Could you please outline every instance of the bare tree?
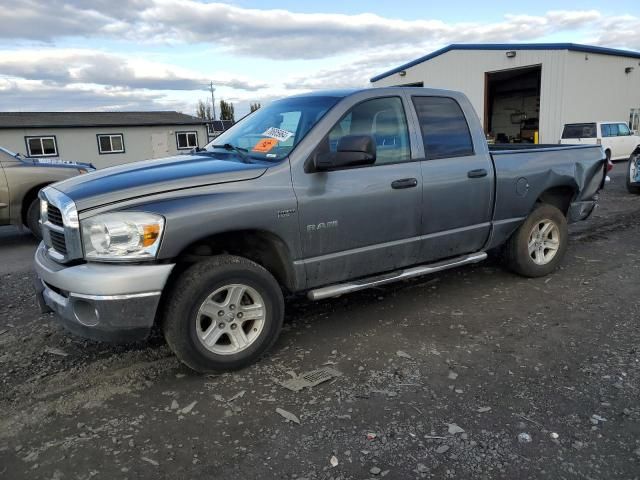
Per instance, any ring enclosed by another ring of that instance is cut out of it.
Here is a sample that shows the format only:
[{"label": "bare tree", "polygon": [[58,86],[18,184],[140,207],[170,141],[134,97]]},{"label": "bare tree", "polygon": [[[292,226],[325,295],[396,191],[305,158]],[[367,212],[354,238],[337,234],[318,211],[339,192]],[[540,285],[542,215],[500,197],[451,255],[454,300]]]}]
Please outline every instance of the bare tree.
[{"label": "bare tree", "polygon": [[261,104],[258,102],[254,103],[251,103],[250,106],[250,112],[253,112],[261,108]]},{"label": "bare tree", "polygon": [[212,120],[212,111],[211,106],[209,103],[202,100],[199,100],[196,107],[196,116],[199,118],[210,121]]}]

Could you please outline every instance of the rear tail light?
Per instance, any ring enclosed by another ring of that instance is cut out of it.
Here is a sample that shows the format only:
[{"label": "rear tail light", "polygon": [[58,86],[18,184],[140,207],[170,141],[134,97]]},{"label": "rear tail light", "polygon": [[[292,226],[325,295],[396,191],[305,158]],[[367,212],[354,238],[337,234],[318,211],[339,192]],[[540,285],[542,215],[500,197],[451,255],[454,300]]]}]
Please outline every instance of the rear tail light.
[{"label": "rear tail light", "polygon": [[607,172],[611,171],[613,169],[614,165],[612,161],[611,160],[607,160]]}]

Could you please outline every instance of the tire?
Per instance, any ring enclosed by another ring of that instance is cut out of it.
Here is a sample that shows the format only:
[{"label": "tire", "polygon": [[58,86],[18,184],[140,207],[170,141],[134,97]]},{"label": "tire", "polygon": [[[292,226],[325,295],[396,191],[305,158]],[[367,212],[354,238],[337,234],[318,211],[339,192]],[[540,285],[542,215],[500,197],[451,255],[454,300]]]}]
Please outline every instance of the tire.
[{"label": "tire", "polygon": [[[530,214],[525,221],[514,233],[508,241],[505,248],[505,259],[508,267],[514,272],[526,277],[539,277],[547,275],[557,268],[565,255],[568,243],[568,235],[567,222],[565,216],[557,207],[547,204],[538,204]],[[533,252],[530,253],[530,241],[534,241]],[[544,246],[556,245],[555,254],[553,249]],[[544,232],[549,224],[549,230]],[[541,237],[536,237],[539,233]]]},{"label": "tire", "polygon": [[26,225],[32,233],[38,240],[42,239],[41,227],[39,222],[40,218],[40,202],[38,198],[37,198],[32,201],[27,210],[26,215]]},{"label": "tire", "polygon": [[[284,316],[284,301],[281,288],[273,276],[261,266],[245,258],[228,255],[221,255],[195,264],[183,272],[174,284],[165,301],[165,312],[160,323],[167,343],[181,361],[195,371],[204,373],[239,369],[257,361],[275,342],[281,330]],[[212,342],[217,338],[216,342],[208,346],[204,342]]]},{"label": "tire", "polygon": [[[634,194],[640,194],[640,184],[632,184],[631,180],[632,176],[632,171],[634,167],[634,162],[638,162],[640,159],[640,154],[636,155],[632,154],[629,159],[627,164],[626,175],[626,187],[629,193]],[[638,163],[635,163],[637,169]]]}]

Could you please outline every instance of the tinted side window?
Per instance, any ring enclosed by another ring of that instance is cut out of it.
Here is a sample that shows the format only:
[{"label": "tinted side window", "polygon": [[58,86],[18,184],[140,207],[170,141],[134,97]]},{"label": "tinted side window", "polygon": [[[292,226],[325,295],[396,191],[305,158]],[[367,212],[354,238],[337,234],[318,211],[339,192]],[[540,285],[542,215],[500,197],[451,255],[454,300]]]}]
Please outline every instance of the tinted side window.
[{"label": "tinted side window", "polygon": [[380,164],[410,161],[410,144],[406,118],[401,99],[397,97],[389,97],[370,100],[361,103],[352,108],[333,128],[328,135],[329,148],[332,153],[336,151],[338,142],[341,137],[349,135],[371,135],[376,143],[376,165]]},{"label": "tinted side window", "polygon": [[585,124],[569,124],[565,125],[562,136],[563,139],[578,138],[596,138],[596,123],[587,123]]},{"label": "tinted side window", "polygon": [[617,129],[616,125],[608,124],[602,124],[601,127],[602,133],[602,137],[608,137],[617,136]]},{"label": "tinted side window", "polygon": [[618,125],[618,135],[622,136],[626,136],[630,135],[630,131],[627,125],[623,123],[619,124]]},{"label": "tinted side window", "polygon": [[459,105],[454,99],[445,97],[413,97],[413,101],[420,123],[427,159],[432,159],[473,155],[473,145],[470,132],[464,115]]}]

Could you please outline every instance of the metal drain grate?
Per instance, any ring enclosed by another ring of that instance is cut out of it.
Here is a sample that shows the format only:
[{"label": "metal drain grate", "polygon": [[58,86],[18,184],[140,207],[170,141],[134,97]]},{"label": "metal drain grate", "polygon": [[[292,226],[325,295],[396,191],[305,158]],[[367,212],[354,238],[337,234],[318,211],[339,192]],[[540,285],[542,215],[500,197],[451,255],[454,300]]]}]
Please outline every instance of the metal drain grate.
[{"label": "metal drain grate", "polygon": [[319,384],[340,376],[342,375],[342,373],[330,367],[324,367],[319,369],[313,370],[285,381],[281,382],[281,385],[290,390],[296,392],[306,388],[313,387]]}]

